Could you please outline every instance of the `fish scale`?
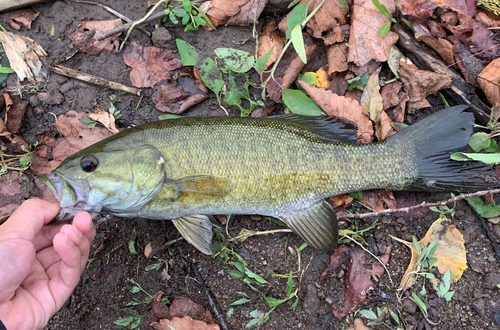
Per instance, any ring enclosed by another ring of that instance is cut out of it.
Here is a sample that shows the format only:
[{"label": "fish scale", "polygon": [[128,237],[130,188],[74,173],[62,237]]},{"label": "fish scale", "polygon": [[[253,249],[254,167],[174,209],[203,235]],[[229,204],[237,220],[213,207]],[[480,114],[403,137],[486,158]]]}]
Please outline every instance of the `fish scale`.
[{"label": "fish scale", "polygon": [[461,163],[450,160],[450,153],[464,149],[471,134],[474,118],[463,105],[440,111],[380,143],[365,145],[356,144],[356,125],[344,119],[287,115],[268,118],[215,117],[209,118],[186,118],[149,123],[126,130],[70,156],[55,170],[43,179],[59,199],[62,208],[60,218],[70,216],[81,210],[112,213],[118,216],[165,220],[171,220],[185,238],[203,252],[209,254],[212,235],[209,214],[260,214],[280,218],[311,245],[323,249],[336,248],[338,233],[337,220],[331,206],[324,201],[325,197],[364,189],[381,188],[394,190],[469,191],[498,187],[498,180],[490,167],[480,163]]}]

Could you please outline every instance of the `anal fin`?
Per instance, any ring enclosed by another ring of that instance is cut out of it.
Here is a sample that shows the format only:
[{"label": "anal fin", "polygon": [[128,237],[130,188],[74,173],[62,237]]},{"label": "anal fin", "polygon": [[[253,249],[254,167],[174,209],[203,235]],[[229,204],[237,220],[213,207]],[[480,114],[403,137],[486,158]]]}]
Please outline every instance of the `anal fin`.
[{"label": "anal fin", "polygon": [[333,208],[325,201],[321,201],[302,213],[293,216],[281,217],[290,228],[299,235],[310,245],[316,248],[324,250],[331,250],[336,248],[338,243],[338,222]]},{"label": "anal fin", "polygon": [[212,225],[210,220],[208,216],[202,215],[188,215],[190,216],[185,216],[172,220],[175,227],[189,243],[196,247],[200,251],[208,255],[212,255],[211,242],[212,244]]}]

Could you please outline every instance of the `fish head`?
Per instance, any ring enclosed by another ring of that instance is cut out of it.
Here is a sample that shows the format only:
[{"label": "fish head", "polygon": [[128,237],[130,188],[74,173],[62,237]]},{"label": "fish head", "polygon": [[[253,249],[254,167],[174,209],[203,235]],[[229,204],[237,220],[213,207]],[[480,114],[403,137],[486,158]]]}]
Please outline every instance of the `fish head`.
[{"label": "fish head", "polygon": [[61,208],[56,220],[63,220],[69,219],[79,211],[96,212],[105,212],[113,214],[131,214],[142,208],[146,203],[152,199],[161,188],[165,180],[164,159],[160,152],[153,146],[144,144],[128,150],[111,150],[89,147],[67,158],[52,172],[40,178],[49,188],[58,200]]}]

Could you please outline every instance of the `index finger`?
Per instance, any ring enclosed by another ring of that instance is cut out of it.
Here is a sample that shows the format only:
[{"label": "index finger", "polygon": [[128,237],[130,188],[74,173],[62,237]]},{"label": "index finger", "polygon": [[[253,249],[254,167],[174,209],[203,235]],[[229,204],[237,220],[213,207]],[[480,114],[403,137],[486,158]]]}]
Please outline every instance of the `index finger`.
[{"label": "index finger", "polygon": [[44,225],[51,221],[57,214],[59,210],[59,205],[55,203],[51,203],[37,198],[34,198],[24,201],[19,208],[9,217],[4,224],[0,226],[0,236],[5,237],[26,239],[27,240],[33,241]]}]

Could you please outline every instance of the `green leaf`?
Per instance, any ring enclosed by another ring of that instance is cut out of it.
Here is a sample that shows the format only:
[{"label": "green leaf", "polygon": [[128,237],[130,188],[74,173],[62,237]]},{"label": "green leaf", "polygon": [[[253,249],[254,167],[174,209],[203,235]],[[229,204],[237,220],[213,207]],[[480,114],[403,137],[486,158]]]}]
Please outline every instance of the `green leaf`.
[{"label": "green leaf", "polygon": [[[10,63],[7,56],[3,55],[5,56],[1,57],[0,64],[3,67],[10,67]],[[7,73],[0,73],[0,84],[4,82],[7,78],[10,75]]]},{"label": "green leaf", "polygon": [[388,308],[390,314],[393,319],[395,320],[397,324],[400,324],[400,321],[398,316],[395,312]]},{"label": "green leaf", "polygon": [[173,8],[172,11],[177,17],[183,17],[187,15],[187,12],[182,8]]},{"label": "green leaf", "polygon": [[134,286],[128,291],[131,293],[136,293],[140,292],[140,288],[138,286]]},{"label": "green leaf", "polygon": [[299,114],[303,115],[316,116],[326,115],[320,107],[311,99],[302,92],[298,90],[285,89],[282,94],[283,101],[292,113]]},{"label": "green leaf", "polygon": [[185,13],[187,14],[183,16],[181,21],[183,25],[187,25],[189,23],[190,19],[190,18],[189,14]]},{"label": "green leaf", "polygon": [[250,328],[259,323],[261,321],[257,318],[252,319],[250,322],[248,322],[245,327],[246,328]]},{"label": "green leaf", "polygon": [[388,11],[386,7],[377,0],[372,0],[372,2],[377,9],[383,14],[387,16],[389,18],[391,18],[391,16]]},{"label": "green leaf", "polygon": [[160,115],[158,116],[159,120],[160,120],[177,119],[182,118],[185,116],[173,114],[163,114],[165,115]]},{"label": "green leaf", "polygon": [[229,308],[226,314],[226,315],[228,319],[232,317],[230,316],[232,316],[234,312],[234,308],[230,307],[232,308]]},{"label": "green leaf", "polygon": [[182,64],[185,66],[192,66],[197,65],[197,64],[199,60],[199,56],[198,52],[195,47],[188,43],[180,39],[176,39],[176,43],[181,59]]},{"label": "green leaf", "polygon": [[415,301],[420,307],[424,312],[424,313],[427,317],[428,314],[427,309],[425,304],[418,295],[414,292],[412,292],[412,296]]},{"label": "green leaf", "polygon": [[477,132],[479,133],[474,133],[470,138],[468,142],[468,145],[476,152],[480,152],[481,150],[489,148],[491,143],[491,139],[490,135],[484,132]]},{"label": "green leaf", "polygon": [[452,291],[448,292],[443,296],[448,303],[452,298],[455,292],[456,291]]},{"label": "green leaf", "polygon": [[287,298],[288,296],[289,298],[293,291],[293,282],[292,271],[290,271],[287,282]]},{"label": "green leaf", "polygon": [[299,302],[299,297],[297,296],[295,301],[292,305],[291,308],[293,308],[297,307],[297,306]]},{"label": "green leaf", "polygon": [[259,284],[265,284],[268,282],[265,279],[253,272],[248,269],[246,269],[245,272],[245,274],[249,277],[253,279]]},{"label": "green leaf", "polygon": [[216,48],[214,52],[219,58],[223,59],[227,67],[233,71],[243,73],[249,71],[253,67],[255,63],[255,59],[253,55],[245,51],[240,50],[231,48]]},{"label": "green leaf", "polygon": [[391,27],[391,22],[388,22],[379,29],[379,35],[382,36],[383,36],[389,32]]},{"label": "green leaf", "polygon": [[141,317],[137,317],[139,318],[134,318],[133,323],[132,321],[130,329],[132,329],[132,330],[136,328],[140,325],[141,319]]},{"label": "green leaf", "polygon": [[30,160],[29,156],[21,156],[19,160],[19,165],[21,169],[25,169],[29,166],[30,162]]},{"label": "green leaf", "polygon": [[200,26],[205,26],[207,24],[205,20],[206,19],[202,19],[204,18],[198,16],[194,16],[194,21]]},{"label": "green leaf", "polygon": [[260,72],[264,71],[265,67],[270,56],[275,46],[273,45],[274,46],[270,49],[261,57],[255,62],[255,67],[256,71]]},{"label": "green leaf", "polygon": [[372,310],[368,310],[364,309],[366,310],[360,310],[359,313],[360,314],[364,317],[371,320],[375,320],[379,318],[377,316]]},{"label": "green leaf", "polygon": [[78,120],[85,124],[87,124],[94,123],[95,121],[87,117],[83,117]]},{"label": "green leaf", "polygon": [[240,299],[235,301],[229,304],[231,306],[237,305],[241,305],[246,303],[250,301],[251,300],[246,298],[242,298]]},{"label": "green leaf", "polygon": [[219,70],[215,61],[211,58],[206,58],[200,67],[200,74],[204,83],[205,83],[206,87],[213,91],[215,94],[219,94],[222,89],[224,85],[224,81],[222,78],[222,74]]},{"label": "green leaf", "polygon": [[184,9],[187,13],[191,12],[192,8],[191,2],[188,0],[183,0],[182,3]]},{"label": "green leaf", "polygon": [[226,270],[226,271],[231,277],[236,278],[242,278],[246,275],[238,271],[232,270]]},{"label": "green leaf", "polygon": [[414,33],[415,31],[412,23],[404,18],[401,17],[401,19]]},{"label": "green leaf", "polygon": [[14,70],[13,69],[9,67],[5,67],[1,66],[0,69],[0,73],[3,74],[7,74],[14,73]]},{"label": "green leaf", "polygon": [[112,322],[116,325],[123,326],[127,326],[132,322],[133,318],[132,316],[128,316],[126,319],[122,318],[118,320]]},{"label": "green leaf", "polygon": [[162,264],[161,263],[161,262],[157,263],[148,265],[145,269],[145,271],[155,270],[159,270],[160,269]]},{"label": "green leaf", "polygon": [[348,90],[351,91],[349,90],[355,89],[355,88],[363,91],[366,86],[367,83],[370,76],[371,75],[366,74],[362,74],[362,75],[356,77],[352,79],[348,80],[349,86]]},{"label": "green leaf", "polygon": [[254,311],[250,312],[250,316],[254,318],[258,318],[259,316],[259,311],[257,310],[252,310]]},{"label": "green leaf", "polygon": [[171,10],[168,14],[170,21],[174,24],[178,24],[178,21],[175,15]]},{"label": "green leaf", "polygon": [[303,38],[301,25],[296,25],[293,29],[291,33],[291,38],[293,46],[299,57],[306,65],[307,62],[307,57],[305,51],[304,41]]},{"label": "green leaf", "polygon": [[287,23],[286,40],[290,39],[292,31],[296,26],[301,24],[305,19],[307,15],[308,8],[310,4],[310,2],[305,3],[297,5],[290,13]]},{"label": "green leaf", "polygon": [[277,306],[285,302],[287,300],[285,299],[276,299],[271,297],[267,297],[266,295],[265,299],[268,305],[272,308]]},{"label": "green leaf", "polygon": [[291,8],[300,2],[300,0],[293,0],[287,7],[287,9],[290,9]]},{"label": "green leaf", "polygon": [[479,214],[485,218],[491,218],[495,217],[500,216],[500,205],[492,204],[486,204],[486,203],[482,197],[478,196],[475,197],[467,198],[466,199],[468,202]]},{"label": "green leaf", "polygon": [[307,247],[308,247],[308,243],[304,242],[297,250],[297,253],[299,253]]},{"label": "green leaf", "polygon": [[476,161],[480,161],[486,164],[491,165],[496,165],[500,163],[500,153],[494,153],[490,154],[486,153],[468,153],[456,152],[452,154],[451,154],[450,158],[457,161],[469,161],[473,160]]},{"label": "green leaf", "polygon": [[135,241],[137,237],[136,231],[135,227],[133,230],[130,238],[128,244],[129,251],[134,255],[138,255],[138,254],[135,248]]}]

